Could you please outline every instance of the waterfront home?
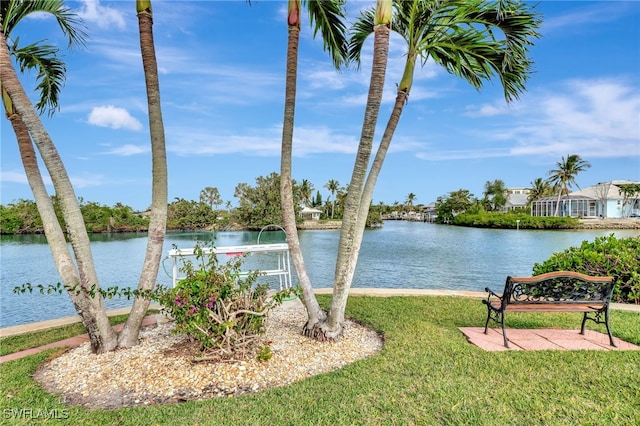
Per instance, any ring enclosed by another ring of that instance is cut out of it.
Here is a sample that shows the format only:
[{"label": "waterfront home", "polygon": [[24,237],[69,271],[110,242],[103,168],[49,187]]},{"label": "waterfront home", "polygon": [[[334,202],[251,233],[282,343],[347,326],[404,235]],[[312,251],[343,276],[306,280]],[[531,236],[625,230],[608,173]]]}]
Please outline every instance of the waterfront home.
[{"label": "waterfront home", "polygon": [[319,220],[321,215],[322,211],[317,209],[311,208],[305,206],[300,212],[300,216],[305,220]]},{"label": "waterfront home", "polygon": [[[623,218],[640,216],[640,192],[625,196],[621,188],[627,185],[640,185],[640,182],[624,180],[613,180],[615,181],[603,182],[562,196],[559,201],[558,216],[563,216],[587,218]],[[558,200],[558,196],[553,196],[534,200],[531,205],[531,215],[536,216],[555,216]]]}]

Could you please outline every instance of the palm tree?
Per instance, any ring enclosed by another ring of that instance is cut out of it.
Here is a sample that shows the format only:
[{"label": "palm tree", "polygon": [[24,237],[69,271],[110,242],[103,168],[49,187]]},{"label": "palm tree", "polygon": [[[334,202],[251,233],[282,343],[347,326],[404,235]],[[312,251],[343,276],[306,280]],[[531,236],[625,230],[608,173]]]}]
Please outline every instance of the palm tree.
[{"label": "palm tree", "polygon": [[[152,199],[146,253],[137,288],[143,292],[153,290],[155,285],[162,257],[163,245],[166,233],[166,229],[168,202],[168,184],[165,139],[160,100],[160,93],[157,64],[153,36],[153,18],[150,0],[136,0],[136,9],[139,23],[140,45],[147,92],[148,110],[152,158]],[[137,296],[134,300],[130,313],[118,339],[118,347],[129,347],[137,344],[139,332],[150,303],[148,298]]]},{"label": "palm tree", "polygon": [[[345,199],[340,236],[331,305],[326,320],[306,327],[305,334],[321,340],[338,338],[343,332],[344,315],[349,289],[351,284],[362,239],[357,233],[360,227],[364,230],[371,199],[366,200],[366,207],[361,208],[363,201],[363,190],[372,149],[375,128],[382,98],[388,54],[390,28],[392,13],[392,0],[377,0],[373,28],[374,34],[373,61],[362,129],[351,178]],[[360,216],[364,210],[364,217]]]},{"label": "palm tree", "polygon": [[405,203],[405,204],[407,207],[407,209],[412,211],[413,209],[414,202],[416,198],[416,195],[413,193],[409,193],[407,196]]},{"label": "palm tree", "polygon": [[[292,152],[297,76],[298,48],[300,29],[300,12],[302,4],[301,0],[288,0],[288,38],[284,114],[281,155],[280,192],[283,221],[288,244],[303,295],[303,299],[309,316],[309,324],[314,324],[324,318],[322,311],[314,296],[310,280],[307,273],[298,237],[293,197],[292,178]],[[310,22],[314,29],[314,35],[320,30],[324,43],[324,48],[330,52],[335,66],[340,67],[346,55],[346,43],[344,17],[344,0],[312,0],[305,2],[309,13]]]},{"label": "palm tree", "polygon": [[314,189],[313,184],[310,183],[307,179],[303,179],[299,189],[300,193],[300,197],[305,206],[309,206],[311,203],[312,193]]},{"label": "palm tree", "polygon": [[[36,68],[45,76],[38,86],[42,96],[37,106],[42,110],[48,106],[53,110],[57,105],[57,96],[64,80],[65,64],[55,58],[56,48],[35,44],[20,48],[15,41],[9,46],[7,39],[20,20],[31,13],[44,12],[54,16],[71,46],[83,42],[85,35],[76,16],[58,0],[24,1],[1,2],[2,28],[0,36],[0,78],[4,103],[16,133],[25,170],[43,221],[47,224],[45,230],[54,261],[66,288],[80,291],[68,291],[88,333],[93,352],[104,352],[114,349],[117,344],[117,336],[108,321],[102,298],[99,294],[91,297],[91,288],[98,285],[97,273],[95,269],[88,236],[78,201],[63,163],[49,135],[44,128],[34,107],[19,81],[10,57],[12,51],[22,68]],[[32,141],[36,144],[53,184],[60,205],[75,258],[75,264],[71,259],[62,230],[53,210],[52,202],[48,196],[38,168]]]},{"label": "palm tree", "polygon": [[340,185],[338,181],[334,179],[330,179],[324,186],[331,194],[332,202],[331,215],[331,219],[335,218],[334,217],[334,214],[336,198],[335,197],[340,187]]},{"label": "palm tree", "polygon": [[529,193],[527,199],[527,205],[529,205],[535,200],[549,196],[551,192],[551,188],[548,182],[543,179],[543,178],[539,177],[530,183],[531,187],[529,189]]},{"label": "palm tree", "polygon": [[[498,76],[502,84],[506,101],[517,99],[528,76],[531,63],[527,56],[530,39],[538,36],[536,30],[541,22],[528,6],[515,1],[503,0],[493,4],[482,1],[443,2],[435,0],[423,0],[395,2],[396,17],[391,26],[391,1],[378,0],[375,11],[365,11],[354,25],[350,45],[350,58],[358,62],[364,42],[369,34],[374,33],[374,54],[372,76],[362,133],[344,213],[337,261],[332,304],[324,329],[326,336],[338,336],[348,293],[353,277],[375,184],[412,85],[416,59],[419,55],[425,62],[430,58],[451,73],[464,79],[477,88],[494,75]],[[408,49],[403,77],[399,85],[395,103],[377,152],[369,170],[373,133],[377,120],[387,58],[389,26],[407,41]]]},{"label": "palm tree", "polygon": [[570,154],[565,160],[564,155],[561,161],[556,163],[557,168],[553,169],[548,172],[549,176],[547,182],[557,188],[558,193],[555,214],[553,215],[558,216],[561,196],[569,193],[569,188],[574,184],[579,188],[575,179],[577,174],[591,167],[590,163],[584,160],[578,154]]}]

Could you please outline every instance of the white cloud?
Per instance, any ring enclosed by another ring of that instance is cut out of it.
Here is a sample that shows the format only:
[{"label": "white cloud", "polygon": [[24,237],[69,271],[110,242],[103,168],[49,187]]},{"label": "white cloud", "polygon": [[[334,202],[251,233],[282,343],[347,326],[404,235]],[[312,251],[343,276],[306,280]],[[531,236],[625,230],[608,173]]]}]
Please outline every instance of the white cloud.
[{"label": "white cloud", "polygon": [[110,127],[116,129],[142,130],[143,126],[136,118],[132,117],[126,109],[115,107],[111,105],[106,106],[94,107],[90,113],[88,119],[88,123],[94,125],[102,127]]},{"label": "white cloud", "polygon": [[[82,177],[70,176],[70,180],[72,181],[72,185],[76,188],[82,188],[90,186],[96,186],[104,184],[104,177],[100,175],[95,176],[88,176]],[[28,181],[23,171],[0,171],[0,181],[24,184],[28,184]],[[53,186],[50,177],[45,173],[42,177],[46,186]]]},{"label": "white cloud", "polygon": [[420,152],[415,156],[429,161],[521,156],[526,157],[557,157],[575,153],[586,159],[640,156],[640,95],[622,79],[567,80],[556,87],[540,90],[533,90],[519,102],[507,106],[499,103],[468,107],[465,116],[480,118],[476,123],[469,122],[459,140],[467,140],[470,145],[457,150],[447,150]]},{"label": "white cloud", "polygon": [[103,154],[106,154],[121,156],[129,156],[147,153],[151,149],[147,146],[142,146],[130,144],[125,144],[125,145],[111,149]]},{"label": "white cloud", "polygon": [[[210,132],[202,132],[191,129],[170,129],[171,136],[167,138],[178,142],[169,146],[167,150],[183,156],[246,153],[261,156],[280,156],[281,150],[282,127],[278,125],[267,129],[254,129],[245,134],[241,134],[212,137]],[[352,154],[356,152],[358,140],[351,135],[345,135],[332,132],[328,127],[306,127],[300,126],[295,129],[293,148],[293,155],[298,157],[312,154],[331,153]]]},{"label": "white cloud", "polygon": [[531,117],[528,123],[524,123],[516,136],[518,143],[512,153],[523,155],[534,153],[548,153],[556,156],[571,153],[579,153],[583,158],[594,157],[616,157],[640,154],[640,95],[621,80],[575,80],[566,82],[564,86],[555,92],[538,95],[528,103],[527,114]]},{"label": "white cloud", "polygon": [[584,6],[566,13],[551,17],[545,17],[542,28],[544,35],[554,31],[566,31],[570,28],[576,28],[578,29],[589,28],[595,24],[614,22],[632,11],[634,7],[633,2],[612,2],[600,3],[594,2],[594,5]]},{"label": "white cloud", "polygon": [[119,29],[125,29],[125,20],[123,14],[117,10],[100,4],[99,0],[83,0],[83,6],[79,9],[78,14],[82,19],[88,23],[98,24],[96,25],[100,28],[105,29],[111,28],[113,25]]},{"label": "white cloud", "polygon": [[23,172],[2,170],[0,173],[0,181],[5,182],[20,183],[24,183],[24,184],[28,183],[26,176]]},{"label": "white cloud", "polygon": [[506,103],[502,102],[501,103],[491,104],[486,104],[478,106],[474,105],[471,105],[466,108],[467,111],[465,115],[471,117],[490,117],[494,116],[510,114],[512,110]]},{"label": "white cloud", "polygon": [[105,179],[103,175],[97,175],[93,176],[76,177],[74,176],[70,177],[74,188],[83,188],[87,187],[100,186],[105,183]]}]

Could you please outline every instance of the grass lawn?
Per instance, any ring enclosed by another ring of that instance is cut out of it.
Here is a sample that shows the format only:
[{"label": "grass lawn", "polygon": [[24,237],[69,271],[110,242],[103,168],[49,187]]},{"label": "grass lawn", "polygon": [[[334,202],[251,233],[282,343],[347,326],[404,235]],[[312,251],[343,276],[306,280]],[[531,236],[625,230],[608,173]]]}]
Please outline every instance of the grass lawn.
[{"label": "grass lawn", "polygon": [[[2,424],[32,424],[34,416],[44,410],[66,419],[58,421],[41,419],[42,423],[85,425],[428,425],[436,424],[459,425],[489,424],[494,425],[559,425],[594,424],[640,425],[640,351],[535,351],[486,352],[468,343],[457,327],[483,326],[486,311],[480,300],[450,297],[373,297],[351,296],[346,315],[367,324],[384,335],[386,345],[380,354],[331,373],[317,376],[291,385],[254,394],[230,398],[114,410],[91,410],[61,405],[58,397],[43,392],[30,376],[54,351],[49,351],[0,365]],[[513,313],[508,316],[508,328],[580,328],[580,314]],[[614,336],[640,345],[640,314],[612,310],[611,320]],[[31,409],[33,414],[16,420],[12,415],[22,409]],[[13,338],[5,338],[0,342],[3,348]],[[319,300],[326,305],[330,298],[322,295]]]}]

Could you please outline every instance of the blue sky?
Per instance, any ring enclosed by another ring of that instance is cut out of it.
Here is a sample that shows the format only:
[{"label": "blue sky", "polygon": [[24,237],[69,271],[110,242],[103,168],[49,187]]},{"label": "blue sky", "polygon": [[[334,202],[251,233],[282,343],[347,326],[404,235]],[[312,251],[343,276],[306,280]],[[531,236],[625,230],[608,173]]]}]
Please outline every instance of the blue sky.
[{"label": "blue sky", "polygon": [[[480,198],[485,182],[501,178],[508,187],[528,187],[538,177],[545,178],[561,157],[576,153],[593,166],[576,177],[581,188],[614,179],[640,180],[640,1],[544,1],[536,7],[543,17],[542,36],[531,49],[534,71],[520,100],[507,105],[498,81],[490,81],[479,91],[430,63],[417,70],[413,87],[374,193],[374,203],[404,202],[410,192],[416,195],[415,203],[430,203],[454,190],[467,189]],[[254,1],[250,5],[243,1],[154,1],[154,33],[159,69],[169,171],[169,198],[197,200],[203,187],[218,187],[223,200],[236,204],[234,189],[241,181],[254,186],[256,177],[279,171],[286,48],[286,1]],[[61,109],[52,117],[41,117],[59,151],[79,197],[110,206],[119,202],[144,210],[151,204],[150,155],[145,93],[134,1],[67,1],[84,18],[89,34],[86,48],[64,51],[68,77],[60,99]],[[361,127],[371,62],[371,42],[364,53],[361,69],[335,71],[319,40],[314,40],[305,15],[301,34],[293,173],[295,180],[308,179],[325,199],[330,194],[323,186],[332,178],[344,186],[349,182]],[[0,203],[7,204],[22,198],[33,199],[25,178],[10,123],[1,120]],[[404,45],[398,36],[391,38],[389,66],[376,140],[386,124],[404,64]],[[54,21],[40,17],[26,20],[15,31],[22,44],[42,40],[65,47]],[[348,1],[348,11],[352,18],[375,1]],[[28,93],[33,93],[35,74],[26,74],[21,78]]]}]

